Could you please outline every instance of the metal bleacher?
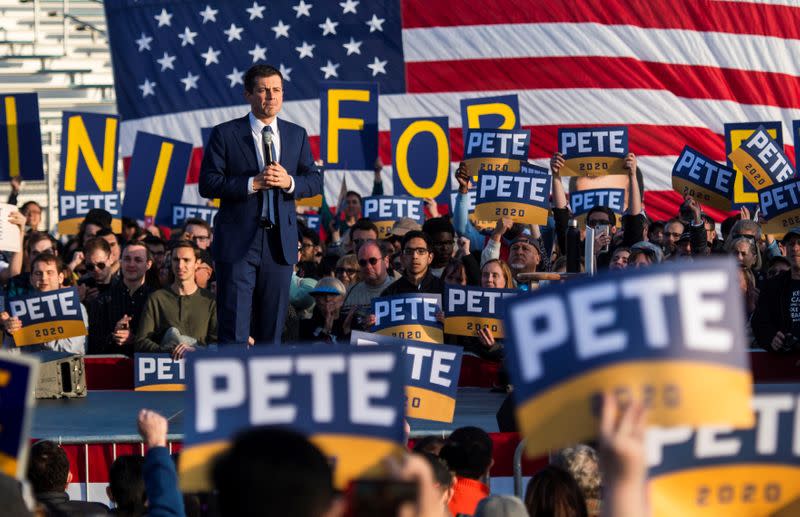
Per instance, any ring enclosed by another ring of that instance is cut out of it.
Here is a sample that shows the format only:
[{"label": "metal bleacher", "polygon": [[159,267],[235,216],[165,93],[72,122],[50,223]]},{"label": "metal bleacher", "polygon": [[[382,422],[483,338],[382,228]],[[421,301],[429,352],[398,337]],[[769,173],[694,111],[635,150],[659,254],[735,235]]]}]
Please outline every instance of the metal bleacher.
[{"label": "metal bleacher", "polygon": [[[46,225],[51,228],[56,221],[57,176],[59,168],[61,121],[62,111],[74,111],[116,113],[111,62],[106,31],[106,23],[102,0],[0,0],[0,93],[15,93],[38,92],[45,172],[48,181],[27,181],[20,196],[20,203],[32,199],[48,207]],[[0,184],[0,200],[5,200],[10,186]]]}]

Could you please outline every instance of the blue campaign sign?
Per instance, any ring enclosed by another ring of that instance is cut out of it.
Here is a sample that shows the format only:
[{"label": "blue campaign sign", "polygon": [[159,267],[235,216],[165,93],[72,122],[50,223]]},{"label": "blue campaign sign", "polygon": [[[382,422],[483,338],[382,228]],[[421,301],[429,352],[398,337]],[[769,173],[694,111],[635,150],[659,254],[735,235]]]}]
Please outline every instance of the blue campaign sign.
[{"label": "blue campaign sign", "polygon": [[569,196],[570,207],[574,216],[579,219],[584,219],[586,215],[592,208],[600,206],[610,208],[617,216],[618,223],[624,210],[625,194],[625,189],[620,189],[611,188],[607,189],[588,189],[571,192]]},{"label": "blue campaign sign", "polygon": [[460,101],[462,132],[465,148],[468,130],[483,128],[488,129],[502,129],[511,130],[520,128],[519,100],[516,94],[507,95],[464,99]]},{"label": "blue campaign sign", "polygon": [[425,219],[423,199],[405,196],[371,196],[363,198],[362,205],[362,211],[363,217],[372,221],[378,227],[379,233],[379,238],[385,238],[396,221],[402,218],[410,218],[416,221],[421,225]]},{"label": "blue campaign sign", "polygon": [[186,219],[198,218],[203,220],[213,227],[215,217],[220,209],[216,207],[205,205],[192,205],[179,203],[172,205],[172,210],[171,227],[176,228],[182,226]]},{"label": "blue campaign sign", "polygon": [[[751,426],[754,418],[747,404],[753,391],[743,319],[744,310],[736,262],[728,258],[670,264],[606,274],[548,286],[505,302],[506,364],[513,382],[519,428],[527,436],[530,455],[593,438],[596,425],[594,407],[600,393],[607,391],[648,401],[651,425],[727,425],[740,427]],[[708,386],[725,386],[725,390],[709,390]]]},{"label": "blue campaign sign", "polygon": [[126,185],[126,193],[122,209],[122,215],[137,220],[151,221],[155,224],[167,225],[172,222],[172,206],[180,202],[192,153],[192,144],[140,131],[136,134]]},{"label": "blue campaign sign", "polygon": [[182,490],[192,492],[207,490],[209,486],[209,472],[213,457],[227,447],[232,437],[240,430],[254,426],[282,426],[306,433],[321,450],[335,461],[335,484],[342,489],[348,481],[362,474],[402,446],[404,406],[402,360],[399,347],[308,346],[288,348],[258,347],[249,350],[228,348],[213,352],[198,351],[187,356],[186,371],[186,406],[184,444],[179,465]]},{"label": "blue campaign sign", "polygon": [[472,129],[465,135],[464,161],[468,170],[473,177],[477,177],[484,172],[488,171],[507,172],[518,172],[522,163],[527,161],[531,135],[529,130],[479,129]]},{"label": "blue campaign sign", "polygon": [[800,510],[800,453],[798,429],[800,422],[800,384],[757,384],[750,406],[755,414],[756,425],[749,429],[735,430],[728,427],[700,427],[649,428],[647,439],[647,459],[649,470],[649,494],[654,517],[665,517],[679,515],[689,517],[709,517],[723,515],[748,516],[796,516]]},{"label": "blue campaign sign", "polygon": [[750,181],[744,171],[734,164],[730,157],[731,153],[740,147],[742,143],[750,137],[758,128],[763,126],[767,132],[779,145],[783,147],[783,130],[781,121],[762,121],[762,122],[728,123],[724,125],[724,130],[726,149],[727,165],[737,172],[734,180],[733,209],[737,209],[746,205],[752,206],[758,203],[757,189]]},{"label": "blue campaign sign", "polygon": [[516,223],[546,225],[550,209],[550,194],[552,182],[552,177],[547,169],[527,164],[520,164],[519,173],[488,171],[482,172],[479,178],[475,215],[477,219],[487,221],[497,220],[503,217],[509,217]]},{"label": "blue campaign sign", "polygon": [[378,155],[378,117],[379,87],[377,82],[321,82],[320,87],[320,143],[321,157],[327,168],[338,170],[371,170]]},{"label": "blue campaign sign", "polygon": [[450,167],[449,126],[447,117],[430,117],[428,118],[415,118],[391,119],[390,124],[394,174],[393,181],[395,195],[407,195],[419,198],[432,198],[442,204],[448,203],[448,194],[450,190]]},{"label": "blue campaign sign", "polygon": [[41,133],[39,116],[38,95],[34,93],[21,93],[17,94],[0,94],[0,181],[7,181],[14,177],[18,177],[28,180],[43,180],[44,176]]},{"label": "blue campaign sign", "polygon": [[406,414],[408,418],[441,422],[452,422],[455,410],[458,382],[464,350],[459,346],[433,344],[411,340],[404,340],[382,335],[358,331],[352,331],[351,336],[351,344],[360,345],[389,345],[403,348],[405,363]]},{"label": "blue campaign sign", "polygon": [[134,354],[134,391],[183,391],[185,387],[185,360],[181,359],[177,360],[173,359],[170,354],[162,353],[158,354]]},{"label": "blue campaign sign", "polygon": [[313,231],[319,233],[321,225],[321,216],[317,214],[302,214],[297,217],[304,221],[307,227]]},{"label": "blue campaign sign", "polygon": [[11,315],[20,319],[23,327],[12,334],[16,346],[22,346],[43,343],[59,339],[87,335],[87,330],[83,318],[78,292],[74,286],[53,291],[41,292],[36,291],[22,296],[9,298],[7,302]]},{"label": "blue campaign sign", "polygon": [[742,144],[728,155],[729,159],[741,170],[750,183],[758,190],[786,181],[795,177],[795,170],[788,158],[783,151],[783,146],[775,140],[764,126],[759,126]]},{"label": "blue campaign sign", "polygon": [[436,315],[441,306],[441,295],[426,293],[410,293],[384,297],[380,297],[372,299],[372,311],[376,318],[376,324],[371,330],[376,333],[391,337],[436,343],[443,343],[443,324],[437,320]]},{"label": "blue campaign sign", "polygon": [[35,403],[34,388],[38,379],[38,360],[28,357],[2,353],[0,357],[0,473],[23,480],[27,467],[27,456],[29,441],[29,432]]},{"label": "blue campaign sign", "polygon": [[774,234],[784,234],[790,229],[800,225],[800,179],[794,179],[789,181],[766,187],[758,191],[758,197],[762,229],[765,233]]},{"label": "blue campaign sign", "polygon": [[60,194],[58,211],[59,217],[59,231],[68,234],[77,234],[80,224],[91,209],[102,209],[110,213],[114,219],[119,219],[121,215],[121,206],[120,195],[119,191],[107,192],[89,191],[85,192],[73,192]]},{"label": "blue campaign sign", "polygon": [[516,296],[521,292],[515,289],[500,289],[446,284],[443,298],[445,319],[444,330],[447,334],[474,336],[483,328],[488,328],[496,339],[505,337],[502,321],[502,300]]},{"label": "blue campaign sign", "polygon": [[720,164],[687,145],[683,150],[672,170],[672,185],[674,190],[684,196],[689,196],[693,198],[699,203],[726,211],[731,210],[734,192],[734,184],[736,171],[732,168]]},{"label": "blue campaign sign", "polygon": [[612,127],[562,128],[558,129],[558,151],[564,155],[565,164],[561,171],[561,176],[596,176],[612,174],[627,174],[624,161],[628,151],[628,128],[624,126]]}]

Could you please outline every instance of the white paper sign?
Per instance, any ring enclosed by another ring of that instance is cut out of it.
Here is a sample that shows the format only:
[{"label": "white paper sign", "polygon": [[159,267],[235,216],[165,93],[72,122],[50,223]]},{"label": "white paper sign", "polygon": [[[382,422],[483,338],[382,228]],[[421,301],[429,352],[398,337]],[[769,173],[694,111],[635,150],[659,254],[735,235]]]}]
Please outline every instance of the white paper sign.
[{"label": "white paper sign", "polygon": [[21,236],[19,227],[8,221],[10,213],[18,210],[16,206],[5,203],[0,203],[0,250],[11,252],[21,252]]}]

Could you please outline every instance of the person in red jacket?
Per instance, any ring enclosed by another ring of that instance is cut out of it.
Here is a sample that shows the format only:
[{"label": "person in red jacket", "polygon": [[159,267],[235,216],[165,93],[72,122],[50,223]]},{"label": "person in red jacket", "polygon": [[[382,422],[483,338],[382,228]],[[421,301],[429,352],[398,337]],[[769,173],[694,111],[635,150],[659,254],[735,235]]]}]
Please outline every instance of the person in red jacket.
[{"label": "person in red jacket", "polygon": [[463,427],[454,431],[447,439],[439,455],[447,464],[451,471],[455,472],[456,480],[454,486],[454,493],[448,507],[451,515],[473,515],[480,501],[489,496],[490,489],[486,482],[493,464],[492,453],[493,446],[492,441],[488,434],[480,428],[474,427]]}]

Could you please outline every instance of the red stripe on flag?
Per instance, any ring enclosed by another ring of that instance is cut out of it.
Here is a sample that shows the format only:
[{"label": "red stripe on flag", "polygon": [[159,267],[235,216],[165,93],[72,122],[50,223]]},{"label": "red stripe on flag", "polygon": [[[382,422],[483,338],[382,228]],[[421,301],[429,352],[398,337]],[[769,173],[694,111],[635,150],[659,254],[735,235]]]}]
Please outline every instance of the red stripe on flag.
[{"label": "red stripe on flag", "polygon": [[[679,215],[679,207],[683,203],[684,199],[682,195],[672,190],[662,190],[660,191],[645,191],[643,201],[648,218],[652,221],[665,221],[670,219]],[[721,222],[731,215],[737,212],[726,212],[701,204],[703,213],[707,214],[713,218],[716,222]]]},{"label": "red stripe on flag", "polygon": [[800,78],[785,74],[703,66],[669,64],[643,61],[633,58],[591,57],[542,57],[530,58],[488,59],[408,63],[406,76],[410,93],[452,92],[453,85],[461,84],[464,77],[480,77],[481,90],[557,89],[578,88],[610,88],[667,90],[682,98],[728,100],[742,103],[800,109]]},{"label": "red stripe on flag", "polygon": [[795,7],[738,2],[691,0],[675,0],[668,2],[645,0],[574,0],[564,1],[496,0],[490,4],[479,0],[464,0],[455,9],[449,0],[403,0],[402,5],[403,28],[448,27],[467,25],[478,25],[535,23],[596,23],[606,25],[628,25],[645,28],[666,29],[676,29],[771,36],[800,40],[800,9]]}]

